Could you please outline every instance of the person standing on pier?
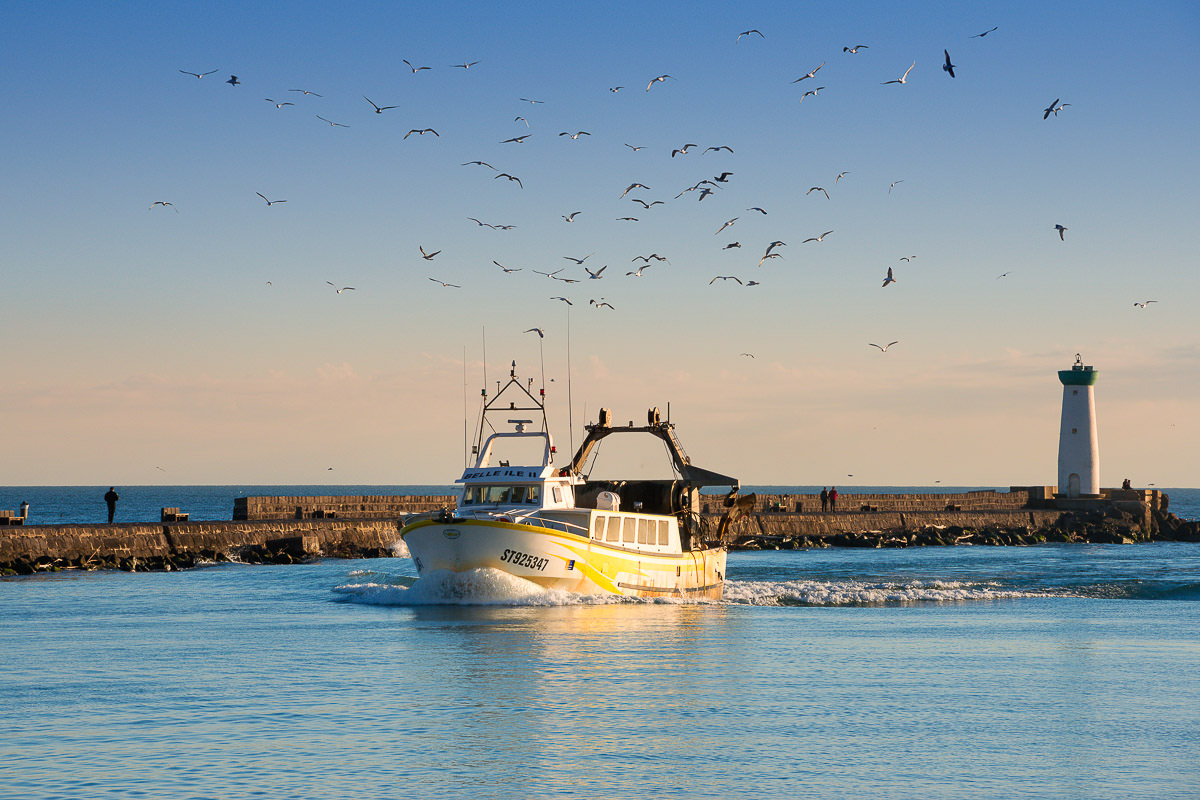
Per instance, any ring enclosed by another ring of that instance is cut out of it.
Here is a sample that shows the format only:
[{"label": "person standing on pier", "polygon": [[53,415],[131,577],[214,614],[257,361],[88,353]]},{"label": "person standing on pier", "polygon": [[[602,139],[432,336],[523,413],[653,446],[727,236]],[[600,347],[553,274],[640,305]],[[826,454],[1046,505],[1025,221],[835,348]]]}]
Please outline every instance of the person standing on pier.
[{"label": "person standing on pier", "polygon": [[119,495],[115,491],[115,487],[110,487],[109,491],[103,496],[107,506],[108,516],[108,523],[112,524],[115,516],[116,504],[119,499]]},{"label": "person standing on pier", "polygon": [[838,494],[835,487],[831,487],[828,498],[829,502],[830,511],[836,511],[836,503]]},{"label": "person standing on pier", "polygon": [[828,512],[829,500],[829,492],[824,486],[820,494],[821,512]]},{"label": "person standing on pier", "polygon": [[20,508],[20,516],[23,522],[27,521],[29,505],[27,501],[22,501]]}]

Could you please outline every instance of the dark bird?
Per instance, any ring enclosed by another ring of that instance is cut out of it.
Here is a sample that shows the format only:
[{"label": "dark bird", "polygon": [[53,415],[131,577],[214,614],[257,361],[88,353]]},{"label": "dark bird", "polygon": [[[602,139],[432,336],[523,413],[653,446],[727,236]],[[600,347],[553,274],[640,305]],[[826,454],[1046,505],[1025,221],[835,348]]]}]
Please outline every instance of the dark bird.
[{"label": "dark bird", "polygon": [[255,193],[264,200],[267,204],[269,206],[279,203],[284,203],[288,201],[284,200],[270,200],[262,194],[258,192]]},{"label": "dark bird", "polygon": [[638,218],[632,217],[619,217],[615,219],[618,221],[639,221]]},{"label": "dark bird", "polygon": [[732,154],[734,153],[731,147],[727,146],[708,146],[702,153],[702,155],[710,151],[718,151],[725,150]]},{"label": "dark bird", "polygon": [[518,99],[523,102],[527,102],[531,104],[540,104],[544,103],[544,101],[522,97]]},{"label": "dark bird", "polygon": [[749,29],[751,30],[744,31],[740,33],[735,41],[735,43],[745,36],[752,34],[756,34],[760,36],[760,38],[766,38],[759,30],[755,29]]},{"label": "dark bird", "polygon": [[544,338],[544,333],[541,328],[531,328],[524,331],[525,333],[534,332],[538,334],[539,338]]},{"label": "dark bird", "polygon": [[403,63],[409,66],[413,74],[421,70],[428,70],[432,68],[428,66],[422,66],[418,67],[414,65],[406,59],[402,59]]},{"label": "dark bird", "polygon": [[843,50],[844,54],[846,52],[850,53],[855,54],[861,49],[868,49],[868,46],[864,44],[860,44],[853,47],[844,47]]},{"label": "dark bird", "polygon": [[431,277],[427,278],[434,282],[438,283],[445,288],[463,288],[459,285],[453,284],[442,281],[442,280]]},{"label": "dark bird", "polygon": [[816,73],[822,68],[825,62],[823,61],[822,63],[808,73],[800,77],[793,81],[793,83],[799,82],[805,79],[814,78]]},{"label": "dark bird", "polygon": [[203,73],[196,73],[180,69],[181,73],[193,76],[199,79],[207,75],[212,74],[219,70],[214,70]]},{"label": "dark bird", "polygon": [[1052,113],[1057,116],[1058,111],[1072,104],[1063,104],[1059,105],[1059,99],[1056,99],[1049,107],[1045,109],[1043,119],[1047,119]]},{"label": "dark bird", "polygon": [[904,182],[904,179],[900,179],[891,183],[889,187],[889,196],[892,192],[892,189],[894,189],[894,186],[901,182]]},{"label": "dark bird", "polygon": [[625,87],[621,86],[617,86],[615,87],[610,87],[609,90],[610,92],[615,93],[619,92],[619,91]]},{"label": "dark bird", "polygon": [[565,302],[569,306],[573,305],[572,301],[566,297],[560,296],[550,297],[549,299],[559,300]]},{"label": "dark bird", "polygon": [[505,178],[512,182],[517,182],[520,188],[523,188],[523,184],[519,178],[508,173],[499,173],[492,179]]},{"label": "dark bird", "polygon": [[887,271],[887,274],[882,284],[883,287],[885,287],[890,283],[897,282],[893,275],[893,270],[890,266]]},{"label": "dark bird", "polygon": [[727,249],[740,248],[741,246],[740,242],[734,241],[724,246],[722,249]]},{"label": "dark bird", "polygon": [[718,280],[732,280],[736,281],[740,285],[744,285],[740,278],[733,276],[728,276],[718,275],[711,280],[709,285],[711,285]]},{"label": "dark bird", "polygon": [[882,352],[886,352],[888,348],[895,344],[899,343],[898,339],[897,341],[893,341],[885,345],[881,345],[873,343],[868,343],[869,345],[878,348]]},{"label": "dark bird", "polygon": [[474,165],[478,165],[487,167],[496,170],[496,168],[488,163],[483,161],[475,160],[477,161],[464,162],[461,166]]},{"label": "dark bird", "polygon": [[308,90],[300,89],[289,89],[289,91],[300,92],[306,95],[311,95],[319,97],[323,97],[323,95]]},{"label": "dark bird", "polygon": [[981,38],[998,29],[998,26],[994,26],[994,27],[981,33],[974,35],[968,38]]},{"label": "dark bird", "polygon": [[419,135],[424,135],[427,133],[431,133],[440,138],[440,134],[435,130],[431,128],[426,128],[424,129],[412,129],[404,135],[403,139],[407,139],[411,135],[415,133]]},{"label": "dark bird", "polygon": [[615,310],[613,306],[609,303],[602,297],[599,301],[593,299],[589,299],[589,305],[594,305],[598,309],[605,307],[609,308],[611,310]]},{"label": "dark bird", "polygon": [[757,357],[753,354],[748,352],[744,352],[739,354],[740,357],[748,357],[754,359]]},{"label": "dark bird", "polygon": [[350,126],[340,123],[334,122],[323,117],[319,115],[314,115],[319,119],[327,123],[331,126],[342,127],[348,127]]},{"label": "dark bird", "polygon": [[394,109],[398,106],[387,106],[381,107],[375,104],[375,103],[365,96],[362,97],[370,104],[371,104],[375,111],[375,113],[380,114],[384,110]]},{"label": "dark bird", "polygon": [[756,211],[764,215],[768,214],[763,208],[759,207],[752,207],[745,210],[752,211]]},{"label": "dark bird", "polygon": [[945,57],[945,61],[941,68],[948,73],[951,78],[955,78],[954,68],[956,67],[951,62],[948,50],[944,50]]},{"label": "dark bird", "polygon": [[494,260],[491,262],[501,269],[507,274],[522,270],[522,268],[508,268],[498,262]]},{"label": "dark bird", "polygon": [[419,249],[422,255],[425,260],[431,260],[437,255],[441,252],[441,250],[435,251],[431,253],[424,252],[423,246],[419,245]]},{"label": "dark bird", "polygon": [[496,228],[492,224],[485,223],[475,218],[468,217],[467,219],[474,222],[479,226],[483,227]]},{"label": "dark bird", "polygon": [[713,180],[719,182],[723,183],[728,181],[729,176],[732,176],[734,173],[726,171],[721,173],[721,175],[713,177]]},{"label": "dark bird", "polygon": [[915,60],[901,77],[898,79],[882,82],[881,85],[894,84],[905,84],[906,82],[907,76],[915,66]]},{"label": "dark bird", "polygon": [[242,84],[236,75],[231,75],[229,79],[225,82],[232,86],[236,86]]},{"label": "dark bird", "polygon": [[814,191],[819,191],[825,195],[829,200],[829,196],[826,190],[823,187],[815,186],[809,189],[806,193],[806,196]]},{"label": "dark bird", "polygon": [[1056,224],[1054,227],[1058,232],[1060,236],[1060,240],[1065,241],[1065,231],[1069,229],[1060,224]]},{"label": "dark bird", "polygon": [[657,82],[662,82],[669,78],[673,79],[672,76],[664,74],[654,78],[648,83],[645,91],[648,92],[653,85]]},{"label": "dark bird", "polygon": [[1134,301],[1133,305],[1143,310],[1147,308],[1148,304],[1159,302],[1155,300],[1147,300],[1141,303],[1135,302]]},{"label": "dark bird", "polygon": [[150,210],[157,206],[161,206],[165,207],[169,206],[177,213],[179,212],[175,209],[174,204],[168,201],[156,201],[147,209]]},{"label": "dark bird", "polygon": [[513,137],[502,141],[499,143],[521,143],[532,134],[527,134],[517,137]]}]

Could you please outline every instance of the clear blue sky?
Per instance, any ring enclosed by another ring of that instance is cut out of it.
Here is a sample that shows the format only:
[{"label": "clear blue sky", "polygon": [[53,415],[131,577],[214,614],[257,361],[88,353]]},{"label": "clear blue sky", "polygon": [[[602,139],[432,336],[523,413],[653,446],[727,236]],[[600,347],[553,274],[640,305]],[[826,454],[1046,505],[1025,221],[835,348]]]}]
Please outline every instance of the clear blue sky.
[{"label": "clear blue sky", "polygon": [[[1054,375],[1079,353],[1102,373],[1097,389],[1103,482],[1200,486],[1200,337],[1198,107],[1200,12],[1194,3],[940,4],[649,3],[585,4],[378,3],[200,4],[8,3],[0,27],[3,175],[0,193],[5,445],[0,484],[449,482],[461,469],[464,404],[474,418],[485,348],[490,383],[516,358],[521,374],[539,376],[537,326],[543,328],[548,390],[560,451],[601,404],[625,420],[667,403],[695,462],[754,483],[970,484],[1053,483],[1061,386]],[[567,307],[552,296],[569,296],[573,436],[567,419]],[[734,174],[704,199],[683,189],[727,171]],[[564,255],[609,268],[596,281]],[[635,255],[666,255],[635,279]],[[1044,121],[1043,111],[1056,97],[1068,107]],[[947,48],[957,68],[953,80],[940,68]],[[905,85],[882,85],[915,63]],[[569,284],[534,274],[563,268]],[[757,262],[773,240],[782,258]],[[885,354],[868,345],[900,340]]]}]

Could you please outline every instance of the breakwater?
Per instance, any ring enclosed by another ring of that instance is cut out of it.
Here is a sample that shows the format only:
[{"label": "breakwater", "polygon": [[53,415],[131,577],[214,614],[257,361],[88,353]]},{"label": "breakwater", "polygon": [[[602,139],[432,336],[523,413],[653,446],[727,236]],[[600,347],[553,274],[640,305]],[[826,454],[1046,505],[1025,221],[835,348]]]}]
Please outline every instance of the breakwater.
[{"label": "breakwater", "polygon": [[[1168,512],[1168,495],[1154,490],[1105,490],[1103,498],[1064,501],[1053,497],[1053,487],[1014,487],[1008,492],[981,491],[956,494],[841,494],[835,511],[822,512],[817,495],[759,495],[753,509],[730,526],[722,543],[732,549],[791,549],[811,547],[895,547],[974,544],[1027,545],[1048,542],[1139,542],[1157,540],[1200,541],[1200,522],[1181,520]],[[0,576],[66,568],[143,570],[187,568],[203,562],[228,561],[290,563],[316,557],[371,557],[404,554],[399,532],[408,516],[455,505],[453,495],[413,496],[325,496],[237,498],[232,521],[190,521],[165,508],[161,523],[0,526]],[[705,529],[715,531],[723,510],[719,496],[703,495],[695,508]]]}]

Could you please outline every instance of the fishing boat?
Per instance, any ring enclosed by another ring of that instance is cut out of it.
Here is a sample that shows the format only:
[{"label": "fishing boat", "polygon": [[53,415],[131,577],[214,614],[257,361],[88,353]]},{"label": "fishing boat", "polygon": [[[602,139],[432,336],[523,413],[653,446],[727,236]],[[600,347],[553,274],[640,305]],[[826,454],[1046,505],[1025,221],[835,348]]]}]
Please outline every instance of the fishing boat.
[{"label": "fishing boat", "polygon": [[[610,409],[601,408],[597,422],[585,426],[587,435],[568,465],[558,469],[553,462],[557,452],[547,424],[544,387],[533,393],[533,380],[518,380],[515,361],[507,383],[489,400],[484,389],[481,419],[473,450],[475,460],[456,482],[463,486],[457,507],[411,519],[400,532],[421,577],[440,570],[459,573],[480,569],[496,569],[546,587],[581,594],[613,594],[632,597],[721,598],[725,579],[727,550],[720,543],[729,524],[753,505],[754,495],[739,497],[739,480],[694,466],[681,446],[669,419],[663,421],[657,408],[650,409],[645,426],[614,426]],[[665,443],[675,473],[667,480],[590,480],[584,471],[601,441],[615,434],[651,435]],[[727,488],[723,515],[716,525],[700,516],[700,488],[710,486]],[[508,448],[535,454],[524,464],[499,457]]]}]

